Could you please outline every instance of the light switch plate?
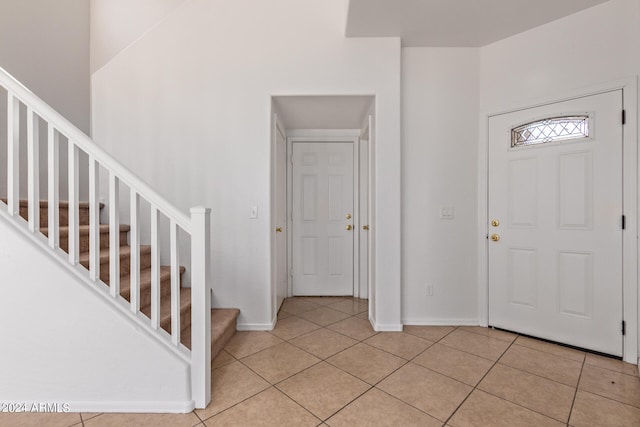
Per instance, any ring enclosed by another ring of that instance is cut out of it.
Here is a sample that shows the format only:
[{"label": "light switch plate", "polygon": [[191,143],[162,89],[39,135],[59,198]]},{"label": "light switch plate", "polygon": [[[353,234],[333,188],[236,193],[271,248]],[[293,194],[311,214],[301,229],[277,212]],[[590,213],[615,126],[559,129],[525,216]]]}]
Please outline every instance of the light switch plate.
[{"label": "light switch plate", "polygon": [[450,206],[446,206],[448,207],[441,207],[440,210],[440,219],[454,219],[455,217],[455,212],[454,207]]},{"label": "light switch plate", "polygon": [[255,206],[250,206],[250,214],[249,218],[252,219],[257,219],[258,217],[258,206],[253,205]]}]

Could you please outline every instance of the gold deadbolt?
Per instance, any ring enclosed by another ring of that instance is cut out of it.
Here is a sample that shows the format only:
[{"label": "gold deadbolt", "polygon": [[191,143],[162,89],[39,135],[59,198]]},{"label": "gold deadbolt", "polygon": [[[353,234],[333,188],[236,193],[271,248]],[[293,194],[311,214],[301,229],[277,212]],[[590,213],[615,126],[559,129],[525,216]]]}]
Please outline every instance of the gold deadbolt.
[{"label": "gold deadbolt", "polygon": [[345,216],[347,220],[351,219],[352,217],[352,215],[348,213],[349,214],[345,214],[347,215]]},{"label": "gold deadbolt", "polygon": [[369,226],[367,225],[363,225],[362,228],[364,230],[369,230]]},{"label": "gold deadbolt", "polygon": [[283,230],[283,228],[281,227],[277,227],[276,229],[276,233],[277,232],[281,233]]},{"label": "gold deadbolt", "polygon": [[351,231],[353,228],[353,227],[350,223],[348,226],[347,224],[345,228],[347,231]]},{"label": "gold deadbolt", "polygon": [[491,221],[491,225],[494,227],[498,227],[500,224],[499,220],[495,220],[495,219]]},{"label": "gold deadbolt", "polygon": [[495,242],[499,241],[500,240],[500,236],[497,234],[492,234],[491,236],[491,240]]}]

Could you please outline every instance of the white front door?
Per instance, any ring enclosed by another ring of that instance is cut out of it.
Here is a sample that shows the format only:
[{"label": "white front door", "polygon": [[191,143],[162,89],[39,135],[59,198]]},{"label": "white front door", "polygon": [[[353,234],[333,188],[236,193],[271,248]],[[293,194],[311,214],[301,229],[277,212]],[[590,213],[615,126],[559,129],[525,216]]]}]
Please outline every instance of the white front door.
[{"label": "white front door", "polygon": [[353,295],[353,282],[354,260],[353,253],[354,237],[353,220],[354,210],[354,144],[346,142],[293,142],[292,172],[293,186],[292,210],[293,236],[292,240],[293,284],[293,295],[306,295],[329,296],[334,295]]},{"label": "white front door", "polygon": [[[495,116],[489,118],[489,208],[488,212],[489,278],[489,325],[618,356],[622,355],[622,315],[622,91],[614,91]],[[519,134],[512,129],[534,121]],[[550,117],[560,119],[543,122]]]}]

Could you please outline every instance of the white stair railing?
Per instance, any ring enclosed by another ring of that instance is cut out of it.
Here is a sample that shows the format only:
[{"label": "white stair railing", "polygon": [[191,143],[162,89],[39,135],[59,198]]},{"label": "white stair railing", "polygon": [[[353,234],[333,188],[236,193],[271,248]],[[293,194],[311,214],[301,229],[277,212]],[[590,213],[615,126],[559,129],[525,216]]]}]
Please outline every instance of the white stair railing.
[{"label": "white stair railing", "polygon": [[[120,305],[124,303],[120,293],[120,186],[128,186],[130,197],[130,297],[128,314],[144,325],[166,346],[181,355],[191,364],[192,398],[197,408],[205,408],[210,401],[211,361],[211,303],[209,262],[210,248],[210,210],[202,207],[192,208],[190,218],[171,204],[125,167],[99,147],[87,136],[0,67],[0,86],[7,91],[7,209],[10,216],[18,218],[20,214],[20,144],[21,104],[26,107],[27,138],[27,188],[28,230],[37,235],[40,229],[40,145],[46,136],[47,167],[48,244],[53,254],[60,254],[60,193],[59,184],[61,139],[67,139],[68,172],[68,256],[65,263],[72,268],[78,268],[80,251],[79,194],[81,153],[88,157],[89,219],[89,268],[86,279],[104,292],[105,296]],[[180,230],[191,239],[191,351],[181,344],[179,238]],[[140,207],[141,200],[150,205],[151,243],[151,315],[148,319],[140,310],[140,232],[141,228]],[[160,262],[160,223],[163,216],[169,221],[171,292],[171,335],[160,328],[161,285]],[[108,173],[109,275],[108,289],[101,280],[100,231],[100,169]],[[41,122],[46,123],[46,135],[39,132]]]}]

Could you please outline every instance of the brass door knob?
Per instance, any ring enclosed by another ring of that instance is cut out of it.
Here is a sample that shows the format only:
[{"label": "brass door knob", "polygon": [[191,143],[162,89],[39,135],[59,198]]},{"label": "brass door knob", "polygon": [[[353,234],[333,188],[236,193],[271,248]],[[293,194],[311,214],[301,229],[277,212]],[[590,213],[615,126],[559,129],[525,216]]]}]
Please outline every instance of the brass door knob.
[{"label": "brass door knob", "polygon": [[364,225],[363,224],[362,229],[366,231],[367,230],[369,230],[369,226],[368,225]]},{"label": "brass door knob", "polygon": [[281,233],[283,230],[283,228],[281,227],[276,227],[276,232],[277,232]]},{"label": "brass door knob", "polygon": [[498,227],[500,224],[499,220],[495,220],[495,219],[491,221],[491,225],[494,227]]},{"label": "brass door knob", "polygon": [[352,215],[349,213],[345,215],[345,218],[348,220],[352,218]]},{"label": "brass door knob", "polygon": [[350,223],[348,226],[347,224],[345,228],[347,231],[351,231],[353,228],[353,227]]},{"label": "brass door knob", "polygon": [[499,241],[500,240],[500,236],[497,234],[492,234],[491,236],[491,240],[495,242]]}]

